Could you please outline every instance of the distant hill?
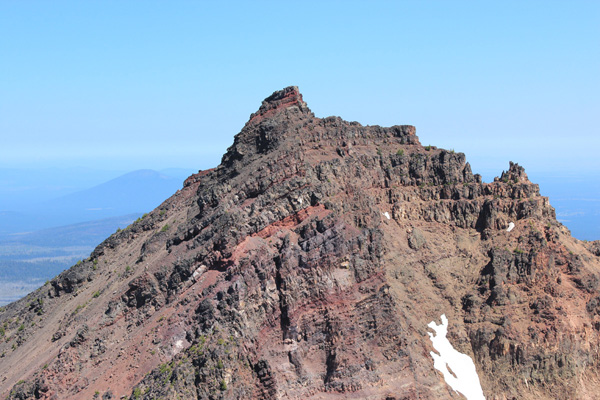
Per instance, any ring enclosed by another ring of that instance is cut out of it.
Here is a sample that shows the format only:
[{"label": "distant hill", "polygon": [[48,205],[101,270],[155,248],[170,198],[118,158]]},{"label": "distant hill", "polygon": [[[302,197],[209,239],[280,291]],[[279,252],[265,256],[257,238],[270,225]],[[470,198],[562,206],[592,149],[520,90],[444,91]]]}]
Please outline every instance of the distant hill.
[{"label": "distant hill", "polygon": [[182,181],[176,178],[171,177],[152,170],[138,170],[124,175],[94,187],[46,202],[43,207],[50,212],[60,213],[64,215],[68,223],[84,220],[91,220],[99,218],[106,218],[136,212],[150,211],[176,191],[182,187]]},{"label": "distant hill", "polygon": [[[0,239],[0,246],[3,244],[14,244],[16,243],[30,246],[53,247],[80,246],[90,247],[90,251],[98,244],[108,236],[120,228],[122,229],[126,227],[138,218],[142,216],[142,213],[132,213],[126,215],[90,221],[69,225],[56,227],[20,234],[6,235]],[[0,247],[0,256],[3,254]]]},{"label": "distant hill", "polygon": [[3,212],[0,227],[0,235],[37,230],[58,226],[63,226],[82,222],[108,218],[134,213],[141,213],[152,210],[173,193],[182,187],[183,180],[166,175],[153,170],[138,170],[123,175],[93,187],[28,206],[23,210]]},{"label": "distant hill", "polygon": [[[23,211],[32,205],[80,191],[103,183],[122,175],[128,171],[100,170],[82,167],[54,168],[0,168],[0,210]],[[178,176],[165,173],[167,175],[178,177]]]}]

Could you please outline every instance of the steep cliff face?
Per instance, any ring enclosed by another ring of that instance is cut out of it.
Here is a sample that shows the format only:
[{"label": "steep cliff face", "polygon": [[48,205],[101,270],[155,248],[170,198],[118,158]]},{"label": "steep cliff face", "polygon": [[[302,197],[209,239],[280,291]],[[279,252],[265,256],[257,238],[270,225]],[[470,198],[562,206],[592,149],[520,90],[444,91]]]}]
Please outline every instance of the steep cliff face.
[{"label": "steep cliff face", "polygon": [[0,346],[1,394],[11,399],[46,398],[217,399],[445,399],[460,398],[433,367],[427,324],[446,313],[450,322],[448,337],[457,349],[473,358],[487,399],[595,398],[600,391],[599,360],[600,305],[598,245],[579,242],[555,219],[554,210],[517,163],[490,184],[473,174],[464,154],[421,145],[412,126],[364,126],[335,117],[315,118],[295,87],[289,87],[268,97],[237,136],[218,167],[189,177],[182,189],[146,217],[107,239],[89,258],[65,272],[34,293],[0,311],[4,334]]}]

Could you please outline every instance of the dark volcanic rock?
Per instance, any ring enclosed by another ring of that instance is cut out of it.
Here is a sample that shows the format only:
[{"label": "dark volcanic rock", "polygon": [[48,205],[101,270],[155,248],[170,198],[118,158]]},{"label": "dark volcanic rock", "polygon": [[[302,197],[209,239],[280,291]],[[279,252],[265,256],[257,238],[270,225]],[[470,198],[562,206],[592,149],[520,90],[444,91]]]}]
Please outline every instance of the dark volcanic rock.
[{"label": "dark volcanic rock", "polygon": [[236,137],[217,168],[190,176],[181,190],[146,217],[107,239],[87,260],[65,272],[37,292],[0,312],[6,338],[1,344],[0,374],[7,377],[0,390],[10,398],[101,398],[271,399],[445,399],[458,398],[434,368],[426,325],[446,313],[450,321],[448,337],[456,348],[474,358],[487,399],[593,398],[600,391],[597,360],[600,326],[598,245],[578,242],[557,221],[548,201],[516,163],[490,184],[473,174],[464,154],[420,145],[413,126],[364,126],[335,117],[315,118],[295,86],[269,96]]}]

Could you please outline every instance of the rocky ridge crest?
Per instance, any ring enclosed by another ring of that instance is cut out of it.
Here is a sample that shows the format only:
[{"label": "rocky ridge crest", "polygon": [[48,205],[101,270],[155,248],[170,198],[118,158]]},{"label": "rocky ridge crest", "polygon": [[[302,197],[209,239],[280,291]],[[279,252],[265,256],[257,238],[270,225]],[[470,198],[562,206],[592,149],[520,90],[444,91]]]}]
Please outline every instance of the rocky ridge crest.
[{"label": "rocky ridge crest", "polygon": [[[456,348],[474,358],[487,399],[589,398],[599,392],[598,355],[600,324],[600,263],[595,245],[578,242],[555,218],[554,208],[516,163],[490,183],[483,183],[479,175],[473,174],[464,154],[419,144],[414,126],[364,126],[335,117],[315,118],[296,87],[289,87],[268,97],[234,140],[217,168],[196,174],[185,180],[184,187],[149,215],[107,239],[87,259],[0,312],[4,339],[0,344],[0,392],[9,399],[102,398],[271,399],[449,399],[457,397],[433,368],[426,324],[444,314],[450,319],[449,338]],[[507,233],[510,221],[516,227]]]}]

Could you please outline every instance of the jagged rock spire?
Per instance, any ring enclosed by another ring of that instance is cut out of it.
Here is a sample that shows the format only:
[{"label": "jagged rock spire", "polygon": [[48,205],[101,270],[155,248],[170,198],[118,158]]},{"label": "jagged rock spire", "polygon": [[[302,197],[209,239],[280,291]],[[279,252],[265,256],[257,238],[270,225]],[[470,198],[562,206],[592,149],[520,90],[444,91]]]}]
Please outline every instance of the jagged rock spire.
[{"label": "jagged rock spire", "polygon": [[287,109],[291,107],[296,107],[303,112],[311,112],[307,105],[303,100],[303,98],[297,86],[290,86],[275,92],[264,100],[263,101],[261,106],[257,112],[252,114],[250,117],[249,123],[260,121],[266,117],[271,116],[278,111]]},{"label": "jagged rock spire", "polygon": [[511,182],[516,183],[525,183],[530,182],[524,168],[517,163],[510,161],[509,164],[509,171],[503,171],[500,178],[496,177],[495,181]]}]

